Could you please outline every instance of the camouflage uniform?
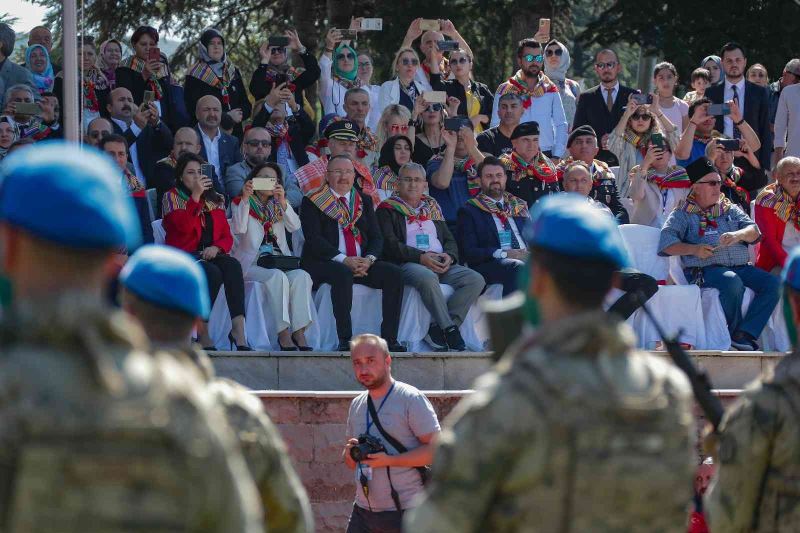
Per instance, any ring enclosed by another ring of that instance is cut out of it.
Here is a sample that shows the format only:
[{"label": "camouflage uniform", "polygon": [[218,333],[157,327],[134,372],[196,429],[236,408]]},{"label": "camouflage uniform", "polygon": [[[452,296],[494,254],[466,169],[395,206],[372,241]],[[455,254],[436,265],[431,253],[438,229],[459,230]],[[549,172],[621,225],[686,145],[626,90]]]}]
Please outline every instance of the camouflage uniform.
[{"label": "camouflage uniform", "polygon": [[711,529],[714,533],[800,531],[800,352],[794,352],[779,363],[773,373],[744,392],[742,396],[726,414],[720,427],[717,477],[706,495],[706,511]]},{"label": "camouflage uniform", "polygon": [[0,530],[9,533],[69,532],[118,533],[134,531],[161,532],[263,532],[257,496],[242,459],[222,417],[196,379],[172,358],[153,356],[143,351],[144,335],[136,325],[84,295],[67,293],[37,304],[19,302],[0,324]]},{"label": "camouflage uniform", "polygon": [[446,424],[433,465],[433,479],[427,499],[408,516],[407,529],[414,532],[520,532],[524,531],[625,532],[685,532],[694,468],[693,452],[694,426],[691,411],[691,391],[684,375],[669,363],[633,349],[633,336],[628,328],[600,311],[580,314],[538,332],[507,355],[476,383],[476,391],[458,405]]},{"label": "camouflage uniform", "polygon": [[305,533],[313,531],[313,520],[307,495],[293,467],[284,443],[277,429],[266,414],[260,400],[239,383],[223,378],[215,378],[211,359],[201,350],[195,348],[189,351],[171,352],[183,360],[188,355],[201,371],[203,380],[219,404],[223,407],[230,425],[238,438],[246,462],[259,490],[266,517],[265,523],[271,533]]}]

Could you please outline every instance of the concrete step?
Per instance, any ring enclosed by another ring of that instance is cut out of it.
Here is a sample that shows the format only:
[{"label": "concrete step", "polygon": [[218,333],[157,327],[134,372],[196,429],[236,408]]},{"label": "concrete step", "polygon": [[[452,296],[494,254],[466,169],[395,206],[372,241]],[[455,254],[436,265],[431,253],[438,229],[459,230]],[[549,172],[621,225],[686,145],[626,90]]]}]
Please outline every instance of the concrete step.
[{"label": "concrete step", "polygon": [[[218,375],[233,379],[254,390],[291,391],[337,391],[360,390],[361,386],[354,379],[349,354],[338,352],[306,352],[302,353],[272,352],[216,352],[211,354]],[[493,363],[489,352],[455,352],[451,353],[406,353],[393,355],[393,374],[397,379],[411,384],[422,390],[458,391],[470,389],[475,378],[487,370]],[[775,352],[741,352],[691,351],[695,364],[707,370],[715,389],[740,389],[778,362],[784,354]],[[652,352],[667,358],[666,352]]]}]

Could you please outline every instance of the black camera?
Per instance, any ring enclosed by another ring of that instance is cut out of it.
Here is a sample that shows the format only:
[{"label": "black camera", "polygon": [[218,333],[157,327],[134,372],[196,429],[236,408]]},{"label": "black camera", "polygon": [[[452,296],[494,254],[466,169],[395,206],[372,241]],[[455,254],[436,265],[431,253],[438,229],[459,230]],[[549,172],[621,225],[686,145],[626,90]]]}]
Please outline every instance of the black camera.
[{"label": "black camera", "polygon": [[363,434],[358,437],[358,445],[355,445],[350,448],[350,457],[356,462],[360,462],[366,459],[369,454],[382,452],[386,451],[381,439],[368,434]]}]

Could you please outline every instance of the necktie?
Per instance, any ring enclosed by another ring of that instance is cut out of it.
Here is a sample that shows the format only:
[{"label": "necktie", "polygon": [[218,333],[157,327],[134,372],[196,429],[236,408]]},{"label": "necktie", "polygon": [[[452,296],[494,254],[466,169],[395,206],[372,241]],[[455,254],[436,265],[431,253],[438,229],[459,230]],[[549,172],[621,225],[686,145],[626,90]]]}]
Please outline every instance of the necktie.
[{"label": "necktie", "polygon": [[[348,257],[354,257],[358,255],[357,253],[356,242],[353,234],[350,228],[343,227],[342,229],[345,243],[345,252]],[[345,197],[341,197],[337,200],[340,202],[342,209],[349,213],[348,204]]]},{"label": "necktie", "polygon": [[[736,85],[731,86],[733,93],[733,99],[738,107],[741,100],[739,100],[738,89]],[[734,139],[741,139],[741,133],[736,125],[733,125],[733,135]]]},{"label": "necktie", "polygon": [[[510,217],[506,216],[506,217],[502,219],[504,229],[510,233],[511,239],[512,249],[520,249],[520,245],[518,239],[517,239],[510,222]],[[497,206],[499,210],[503,211],[503,206],[502,202],[498,202]]]},{"label": "necktie", "polygon": [[610,112],[612,109],[614,104],[613,95],[613,89],[606,89],[607,93],[606,102],[607,108]]}]

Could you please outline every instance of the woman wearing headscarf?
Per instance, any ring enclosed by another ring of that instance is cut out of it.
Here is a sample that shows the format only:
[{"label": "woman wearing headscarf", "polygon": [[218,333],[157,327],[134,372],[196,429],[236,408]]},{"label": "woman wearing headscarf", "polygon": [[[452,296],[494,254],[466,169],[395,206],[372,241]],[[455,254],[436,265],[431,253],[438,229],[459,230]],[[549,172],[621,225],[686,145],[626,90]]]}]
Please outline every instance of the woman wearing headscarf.
[{"label": "woman wearing headscarf", "polygon": [[10,116],[0,116],[0,162],[4,159],[8,153],[9,149],[13,143],[19,139],[19,132],[16,124]]},{"label": "woman wearing headscarf", "polygon": [[715,55],[711,55],[704,58],[700,63],[700,67],[707,69],[710,74],[710,85],[716,85],[720,80],[722,71],[721,58]]},{"label": "woman wearing headscarf", "polygon": [[242,119],[250,117],[252,109],[245,89],[239,69],[230,62],[225,51],[225,41],[221,33],[216,28],[209,28],[202,32],[198,46],[198,60],[191,66],[187,72],[184,85],[184,99],[187,111],[193,116],[197,101],[204,96],[209,95],[215,96],[221,103],[223,112],[228,114],[233,120],[236,125],[234,129],[234,135],[241,138],[242,132]]},{"label": "woman wearing headscarf", "polygon": [[347,116],[344,107],[344,97],[347,90],[361,86],[362,82],[358,77],[358,54],[352,46],[342,41],[342,31],[337,29],[332,29],[327,33],[325,49],[319,61],[321,72],[320,80],[322,105],[324,114],[335,114],[341,116]]},{"label": "woman wearing headscarf", "polygon": [[110,39],[103,42],[100,46],[98,50],[97,66],[106,77],[112,90],[116,87],[116,69],[120,64],[122,57],[122,45],[117,39]]},{"label": "woman wearing headscarf", "polygon": [[379,163],[379,167],[373,176],[373,180],[377,189],[381,200],[385,200],[395,194],[400,168],[411,160],[412,150],[412,143],[409,137],[402,135],[396,135],[388,139],[383,145],[380,152]]},{"label": "woman wearing headscarf", "polygon": [[[288,46],[271,46],[268,42],[264,42],[259,50],[260,64],[252,75],[249,86],[250,91],[254,98],[258,100],[265,98],[272,90],[277,80],[280,84],[285,81],[294,94],[298,104],[306,108],[302,91],[311,86],[320,78],[320,67],[314,55],[302,44],[296,31],[288,30],[284,34],[289,42]],[[289,64],[289,50],[297,51],[304,67],[295,67]],[[313,115],[314,111],[310,108],[309,115]]]},{"label": "woman wearing headscarf", "polygon": [[[494,95],[485,84],[477,82],[472,79],[473,63],[473,58],[469,52],[463,49],[458,49],[451,52],[449,56],[449,64],[453,79],[447,79],[443,74],[431,72],[430,80],[433,90],[445,91],[449,97],[457,98],[459,102],[456,115],[467,116],[472,120],[476,135],[482,132],[484,128],[488,128],[493,106]],[[436,60],[442,55],[435,47],[432,53]]]},{"label": "woman wearing headscarf", "polygon": [[53,89],[55,76],[47,49],[42,45],[36,44],[27,48],[25,54],[25,67],[30,70],[33,76],[34,84],[39,93],[51,92]]},{"label": "woman wearing headscarf", "polygon": [[570,53],[564,44],[556,40],[552,40],[545,46],[545,62],[544,66],[545,74],[558,86],[568,124],[570,128],[573,122],[577,104],[577,100],[580,94],[580,87],[578,83],[571,79],[565,77],[571,63]]},{"label": "woman wearing headscarf", "polygon": [[172,98],[168,73],[162,64],[160,56],[151,56],[151,50],[158,47],[159,37],[156,29],[149,26],[141,26],[134,31],[131,40],[134,54],[123,59],[115,71],[116,87],[124,87],[130,91],[136,105],[141,105],[145,91],[152,91],[154,95],[154,103],[162,119],[172,116]]},{"label": "woman wearing headscarf", "polygon": [[[81,130],[85,131],[90,122],[100,116],[101,111],[105,111],[108,103],[111,90],[107,78],[96,65],[97,61],[93,37],[79,37],[77,45],[81,63],[78,73],[82,80],[81,87]],[[64,109],[63,96],[63,71],[56,76],[53,91],[59,102],[60,109]]]}]

